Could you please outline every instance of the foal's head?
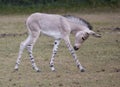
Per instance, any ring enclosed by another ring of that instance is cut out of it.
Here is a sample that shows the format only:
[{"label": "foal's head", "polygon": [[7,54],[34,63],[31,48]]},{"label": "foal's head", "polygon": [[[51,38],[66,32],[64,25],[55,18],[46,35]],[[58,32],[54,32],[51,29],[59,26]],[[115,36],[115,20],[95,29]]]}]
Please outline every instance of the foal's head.
[{"label": "foal's head", "polygon": [[75,38],[75,42],[74,49],[77,50],[79,49],[81,45],[89,36],[90,35],[91,35],[97,38],[100,38],[101,36],[102,35],[98,34],[91,30],[88,30],[84,31],[80,31],[76,33]]},{"label": "foal's head", "polygon": [[75,38],[74,50],[76,50],[77,51],[80,47],[83,42],[89,37],[89,33],[88,33],[84,31],[80,31],[76,33]]},{"label": "foal's head", "polygon": [[[78,29],[78,30],[75,34],[75,39],[74,50],[78,50],[83,42],[90,36],[88,35],[92,35],[96,37],[100,37],[100,35],[95,33],[96,32],[92,31],[92,27],[89,22],[88,22],[85,20],[81,18],[69,15],[64,15],[64,17],[65,17],[71,21],[71,22],[76,24],[81,28],[83,29]],[[75,29],[75,31],[76,31],[76,30]]]},{"label": "foal's head", "polygon": [[71,22],[77,24],[79,26],[83,26],[81,27],[86,28],[84,29],[80,29],[80,31],[78,28],[78,32],[77,30],[75,37],[75,41],[74,50],[78,50],[83,42],[89,37],[89,33],[85,31],[87,31],[86,29],[88,29],[88,30],[92,30],[92,26],[89,24],[91,23],[89,23],[83,19],[81,18],[70,15],[64,15],[64,17],[68,18]]}]

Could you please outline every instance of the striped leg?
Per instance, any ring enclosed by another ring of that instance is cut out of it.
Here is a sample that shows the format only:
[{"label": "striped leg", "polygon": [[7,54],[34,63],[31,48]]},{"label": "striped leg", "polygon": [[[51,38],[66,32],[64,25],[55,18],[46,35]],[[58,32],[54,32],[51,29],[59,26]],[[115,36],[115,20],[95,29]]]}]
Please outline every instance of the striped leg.
[{"label": "striped leg", "polygon": [[57,52],[59,43],[60,43],[60,39],[56,39],[58,40],[55,40],[53,50],[52,56],[50,62],[50,66],[52,71],[55,71],[54,64],[54,59]]},{"label": "striped leg", "polygon": [[17,70],[18,70],[18,69],[20,62],[21,57],[24,49],[25,47],[26,46],[22,43],[21,42],[20,47],[18,56],[15,67],[14,69]]},{"label": "striped leg", "polygon": [[41,32],[34,32],[34,35],[29,35],[27,39],[23,42],[21,43],[19,52],[18,56],[15,67],[15,70],[19,70],[18,69],[20,62],[20,61],[24,48],[27,48],[30,58],[32,65],[32,66],[38,73],[39,70],[36,65],[34,61],[34,58],[32,54],[33,45],[34,45],[40,33]]},{"label": "striped leg", "polygon": [[15,67],[14,69],[17,70],[18,70],[18,69],[20,62],[21,57],[23,52],[27,45],[28,44],[30,43],[30,36],[28,36],[28,38],[20,44],[20,47],[18,56]]},{"label": "striped leg", "polygon": [[36,64],[34,60],[34,58],[32,54],[33,44],[31,44],[27,46],[27,49],[29,54],[30,60],[32,64],[33,69],[35,69],[38,73],[40,71]]},{"label": "striped leg", "polygon": [[35,62],[34,57],[32,53],[33,47],[36,42],[36,41],[38,38],[40,34],[40,31],[36,32],[37,31],[32,31],[31,39],[29,44],[27,45],[27,49],[29,54],[30,60],[32,64],[33,70],[34,68],[37,72],[41,72],[40,71]]},{"label": "striped leg", "polygon": [[75,61],[77,66],[80,70],[82,72],[86,71],[85,70],[82,66],[78,59],[76,54],[71,44],[70,43],[69,37],[68,37],[64,39],[67,46],[72,56]]}]

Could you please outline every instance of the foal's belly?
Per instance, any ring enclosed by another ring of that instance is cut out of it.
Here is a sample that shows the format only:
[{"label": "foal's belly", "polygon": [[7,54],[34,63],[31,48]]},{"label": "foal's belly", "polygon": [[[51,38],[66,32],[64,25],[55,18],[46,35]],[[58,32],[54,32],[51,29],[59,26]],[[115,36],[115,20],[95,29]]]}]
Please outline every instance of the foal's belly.
[{"label": "foal's belly", "polygon": [[52,37],[56,39],[58,39],[62,38],[62,36],[60,32],[50,31],[49,30],[47,31],[42,30],[41,33],[43,33],[45,35]]}]

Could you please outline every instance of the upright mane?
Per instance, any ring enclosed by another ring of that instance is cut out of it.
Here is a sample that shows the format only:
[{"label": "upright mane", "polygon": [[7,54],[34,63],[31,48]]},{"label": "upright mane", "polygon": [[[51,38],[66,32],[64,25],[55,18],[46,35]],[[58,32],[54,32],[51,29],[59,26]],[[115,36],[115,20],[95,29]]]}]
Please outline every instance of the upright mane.
[{"label": "upright mane", "polygon": [[83,19],[75,16],[69,15],[63,15],[64,17],[68,19],[72,22],[76,24],[79,24],[87,26],[91,31],[93,27],[92,27],[90,23]]}]

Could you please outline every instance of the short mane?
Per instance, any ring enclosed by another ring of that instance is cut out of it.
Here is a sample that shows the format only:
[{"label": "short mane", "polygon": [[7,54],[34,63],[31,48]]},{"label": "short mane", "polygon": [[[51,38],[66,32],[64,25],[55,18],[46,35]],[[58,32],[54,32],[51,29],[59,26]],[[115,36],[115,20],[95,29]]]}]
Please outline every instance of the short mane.
[{"label": "short mane", "polygon": [[75,16],[69,15],[63,15],[64,17],[68,19],[72,22],[76,23],[77,24],[81,24],[87,26],[91,31],[93,28],[90,23],[83,19]]}]

